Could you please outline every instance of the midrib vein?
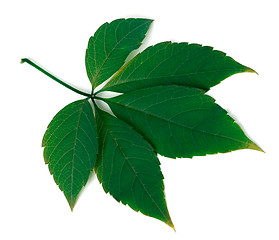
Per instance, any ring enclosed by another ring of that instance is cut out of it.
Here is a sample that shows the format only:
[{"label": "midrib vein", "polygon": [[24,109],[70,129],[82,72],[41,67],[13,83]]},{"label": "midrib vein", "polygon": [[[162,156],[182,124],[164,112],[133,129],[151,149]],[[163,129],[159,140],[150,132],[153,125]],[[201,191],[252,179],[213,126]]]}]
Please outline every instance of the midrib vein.
[{"label": "midrib vein", "polygon": [[167,221],[169,221],[168,215],[167,217],[162,210],[158,205],[154,199],[146,188],[145,185],[142,181],[138,175],[138,174],[131,163],[126,155],[119,144],[118,145],[117,139],[112,132],[111,129],[108,129],[110,134],[116,145],[119,150],[130,167],[134,173],[137,179],[138,179],[144,190],[148,195],[149,197],[156,206]]},{"label": "midrib vein", "polygon": [[155,114],[149,112],[145,112],[145,111],[119,102],[115,102],[111,101],[108,99],[102,99],[106,102],[110,102],[114,104],[117,104],[121,106],[141,113],[160,120],[163,120],[168,123],[171,123],[180,127],[185,128],[189,130],[205,134],[211,135],[217,137],[228,139],[234,141],[244,143],[247,143],[240,140],[223,135],[216,134],[211,132],[207,132],[207,131],[190,127],[179,123],[161,116],[159,116]]}]

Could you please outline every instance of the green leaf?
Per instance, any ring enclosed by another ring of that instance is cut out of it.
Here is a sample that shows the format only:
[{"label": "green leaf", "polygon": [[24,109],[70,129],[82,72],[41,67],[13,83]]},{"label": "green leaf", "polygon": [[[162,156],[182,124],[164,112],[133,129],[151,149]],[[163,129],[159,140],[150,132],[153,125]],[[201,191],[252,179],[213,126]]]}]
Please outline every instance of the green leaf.
[{"label": "green leaf", "polygon": [[87,181],[91,170],[93,169],[96,159],[98,148],[96,125],[91,105],[87,99],[74,102],[68,105],[61,110],[57,114],[50,123],[46,132],[43,138],[44,156],[45,161],[49,168],[50,172],[53,176],[55,181],[63,192],[72,210],[80,191]]},{"label": "green leaf", "polygon": [[203,90],[181,86],[170,86],[163,86],[148,88],[121,95],[120,96],[104,100],[111,108],[115,115],[132,126],[148,140],[155,149],[157,153],[171,158],[182,157],[190,157],[209,154],[229,152],[235,150],[248,148],[262,150],[246,136],[241,129],[227,113],[227,112],[215,103],[214,99],[204,94]]},{"label": "green leaf", "polygon": [[[87,74],[92,85],[91,93],[84,92],[64,82],[27,58],[23,58],[20,62],[29,64],[60,84],[77,93],[87,97],[87,99],[74,102],[66,106],[53,118],[43,138],[44,158],[55,181],[63,192],[72,210],[76,202],[79,193],[88,180],[91,170],[95,169],[97,176],[105,191],[110,193],[116,200],[148,216],[156,218],[164,222],[174,229],[168,210],[164,194],[164,187],[163,178],[157,153],[171,158],[200,156],[208,154],[223,153],[240,149],[252,149],[262,151],[255,143],[248,138],[240,127],[226,111],[216,104],[214,99],[206,94],[209,89],[231,75],[238,73],[255,71],[237,62],[223,52],[215,50],[211,47],[195,44],[163,42],[150,47],[145,50],[126,63],[128,55],[140,46],[152,21],[148,19],[131,19],[118,19],[110,23],[103,24],[89,40],[85,58]],[[98,109],[95,100],[102,100],[108,104],[116,117]],[[122,95],[112,98],[101,98],[98,93],[106,90],[123,93]],[[96,92],[95,88],[109,79],[103,88]],[[95,117],[92,111],[95,105]]]},{"label": "green leaf", "polygon": [[211,47],[203,46],[197,44],[179,43],[163,42],[150,47],[139,54],[121,68],[106,85],[102,90],[120,92],[127,92],[153,86],[166,85],[179,85],[199,88],[207,90],[219,83],[226,78],[236,73],[245,72],[254,72],[253,70],[237,62],[230,57],[226,56],[223,52],[215,50]]},{"label": "green leaf", "polygon": [[89,40],[87,49],[85,63],[86,61],[86,68],[88,77],[92,84],[93,88],[97,87],[99,85],[110,77],[124,64],[125,60],[131,51],[138,48],[141,44],[150,25],[153,20],[145,19],[135,19],[131,18],[129,19],[118,19],[110,23],[106,23],[101,26]]},{"label": "green leaf", "polygon": [[99,138],[99,152],[95,170],[97,176],[105,191],[110,193],[116,200],[128,205],[136,211],[139,211],[148,216],[156,218],[164,222],[174,228],[168,212],[165,200],[164,191],[163,176],[160,169],[160,163],[150,144],[143,139],[139,134],[128,125],[122,121],[112,116],[107,113],[95,108],[97,125]]}]

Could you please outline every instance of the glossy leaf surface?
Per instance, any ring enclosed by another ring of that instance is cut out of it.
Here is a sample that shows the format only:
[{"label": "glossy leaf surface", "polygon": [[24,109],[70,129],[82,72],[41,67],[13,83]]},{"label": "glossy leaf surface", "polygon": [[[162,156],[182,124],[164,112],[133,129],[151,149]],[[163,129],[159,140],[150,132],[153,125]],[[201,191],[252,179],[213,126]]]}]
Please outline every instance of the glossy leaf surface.
[{"label": "glossy leaf surface", "polygon": [[145,19],[136,19],[131,18],[127,19],[118,19],[110,23],[106,23],[101,26],[89,40],[85,58],[87,74],[94,88],[99,85],[110,77],[124,64],[125,60],[131,51],[138,48],[141,44],[150,25],[153,20]]},{"label": "glossy leaf surface", "polygon": [[236,73],[245,72],[254,72],[253,70],[237,62],[230,57],[226,56],[226,54],[220,51],[215,50],[211,47],[203,46],[197,44],[179,43],[163,42],[150,47],[145,50],[136,56],[115,74],[113,78],[109,81],[103,89],[118,92],[128,92],[147,87],[165,85],[179,85],[198,88],[208,90],[226,78]]},{"label": "glossy leaf surface", "polygon": [[46,132],[43,138],[44,155],[45,161],[48,165],[50,172],[53,176],[55,181],[63,192],[72,210],[80,191],[87,181],[91,170],[92,170],[96,161],[98,146],[96,126],[92,108],[88,100],[79,100],[68,105],[59,112],[57,114],[50,123]]},{"label": "glossy leaf surface", "polygon": [[173,228],[173,225],[168,212],[165,200],[164,191],[163,176],[160,169],[160,163],[150,144],[143,139],[141,135],[137,133],[134,129],[122,121],[96,108],[96,119],[98,128],[99,142],[99,154],[95,169],[97,176],[105,191],[110,193],[117,201],[120,201],[124,204],[128,204],[131,208],[144,214],[161,220]]},{"label": "glossy leaf surface", "polygon": [[200,89],[169,85],[169,86],[152,87],[128,93],[109,99],[105,100],[109,105],[116,116],[131,125],[149,141],[157,153],[171,158],[182,157],[190,158],[194,156],[199,156],[209,154],[229,152],[234,150],[247,148],[260,150],[243,132],[241,129],[227,113],[227,112],[215,103],[214,99],[204,94],[204,91]]}]

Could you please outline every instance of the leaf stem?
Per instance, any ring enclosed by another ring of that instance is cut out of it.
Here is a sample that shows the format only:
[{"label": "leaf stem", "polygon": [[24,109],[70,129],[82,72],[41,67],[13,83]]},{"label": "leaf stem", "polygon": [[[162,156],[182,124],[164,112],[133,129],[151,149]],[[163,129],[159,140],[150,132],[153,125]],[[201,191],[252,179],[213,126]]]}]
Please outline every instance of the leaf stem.
[{"label": "leaf stem", "polygon": [[94,94],[94,99],[100,100],[104,101],[104,99],[95,95]]},{"label": "leaf stem", "polygon": [[94,96],[103,91],[102,90],[101,88],[100,90],[94,93]]},{"label": "leaf stem", "polygon": [[29,59],[27,58],[23,58],[22,60],[21,58],[21,63],[25,63],[25,62],[29,64],[46,75],[62,85],[73,91],[77,93],[88,97],[92,97],[92,94],[86,93],[75,88],[64,82],[48,72],[33,62]]}]

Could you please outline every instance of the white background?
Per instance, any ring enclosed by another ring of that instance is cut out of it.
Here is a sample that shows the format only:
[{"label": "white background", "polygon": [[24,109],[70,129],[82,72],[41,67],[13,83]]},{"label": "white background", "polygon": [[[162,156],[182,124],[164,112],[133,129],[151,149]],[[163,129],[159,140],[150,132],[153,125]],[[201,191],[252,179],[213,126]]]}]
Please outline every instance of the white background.
[{"label": "white background", "polygon": [[[194,240],[209,239],[220,240],[279,239],[279,169],[278,146],[278,41],[278,7],[275,0],[255,1],[246,0],[220,1],[184,1],[121,0],[111,1],[36,1],[11,1],[1,1],[0,8],[0,101],[1,107],[0,144],[0,239],[117,239],[183,239]],[[22,57],[30,57],[60,78],[81,89],[90,92],[90,84],[87,78],[84,63],[85,50],[89,38],[102,23],[124,17],[143,17],[155,19],[141,50],[149,45],[168,40],[204,44],[225,52],[239,62],[256,70],[259,74],[244,73],[228,78],[208,93],[238,121],[248,134],[266,153],[249,150],[243,150],[225,154],[174,160],[160,157],[165,181],[167,203],[174,224],[176,228],[176,232],[160,221],[142,215],[118,203],[110,196],[105,194],[93,175],[82,193],[72,213],[64,196],[55,184],[43,160],[41,140],[48,124],[54,115],[67,104],[82,97],[58,84],[27,64],[19,64]]]}]

